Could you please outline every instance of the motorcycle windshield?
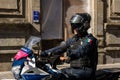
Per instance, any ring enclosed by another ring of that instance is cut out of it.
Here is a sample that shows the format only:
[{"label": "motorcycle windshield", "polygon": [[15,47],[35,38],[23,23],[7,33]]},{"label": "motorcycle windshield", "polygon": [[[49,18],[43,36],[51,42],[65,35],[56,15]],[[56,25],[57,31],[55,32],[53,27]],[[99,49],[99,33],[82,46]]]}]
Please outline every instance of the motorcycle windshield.
[{"label": "motorcycle windshield", "polygon": [[27,40],[27,41],[24,46],[24,47],[28,47],[26,48],[32,49],[32,47],[38,43],[39,41],[40,43],[41,38],[40,37],[32,36]]}]

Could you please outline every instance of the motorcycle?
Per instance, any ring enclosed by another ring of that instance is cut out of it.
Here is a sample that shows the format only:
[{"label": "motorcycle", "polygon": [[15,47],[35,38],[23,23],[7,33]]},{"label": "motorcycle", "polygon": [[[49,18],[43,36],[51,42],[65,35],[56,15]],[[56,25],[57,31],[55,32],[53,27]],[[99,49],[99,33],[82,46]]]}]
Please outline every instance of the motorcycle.
[{"label": "motorcycle", "polygon": [[[49,62],[42,61],[44,62],[39,61],[41,62],[36,62],[39,64],[39,68],[35,68],[27,70],[23,75],[23,76],[25,79],[26,80],[35,80],[33,79],[38,80],[60,80],[56,78],[60,77],[59,76],[59,74],[62,74],[65,78],[66,76],[66,80],[69,80],[67,75],[62,73],[60,70],[55,68],[56,69],[54,69],[49,61],[50,60],[46,60]],[[120,76],[120,68],[106,68],[104,69],[100,69],[96,71],[96,80],[119,80]],[[35,76],[36,75],[43,76],[37,79]],[[34,76],[34,79],[30,78]],[[44,73],[44,77],[43,75]]]},{"label": "motorcycle", "polygon": [[[23,80],[58,80],[56,79],[60,76],[59,75],[63,74],[61,75],[67,78],[69,77],[67,75],[62,73],[60,69],[57,68],[58,61],[59,61],[60,55],[54,55],[51,57],[47,58],[43,58],[36,55],[35,56],[35,60],[33,61],[32,62],[31,60],[27,62],[32,64],[31,65],[29,64],[28,64],[29,66],[33,65],[35,66],[33,66],[28,69],[24,71],[23,72],[21,75]],[[120,68],[107,68],[105,69],[100,69],[96,71],[96,80],[118,80],[120,77]],[[34,45],[40,41],[40,38],[35,37],[31,36],[33,37],[30,37],[25,45],[25,47],[26,47],[32,50],[33,46]],[[59,65],[60,64],[64,63],[63,62],[59,62]],[[24,70],[23,68],[22,70]],[[67,80],[69,80],[68,78]]]}]

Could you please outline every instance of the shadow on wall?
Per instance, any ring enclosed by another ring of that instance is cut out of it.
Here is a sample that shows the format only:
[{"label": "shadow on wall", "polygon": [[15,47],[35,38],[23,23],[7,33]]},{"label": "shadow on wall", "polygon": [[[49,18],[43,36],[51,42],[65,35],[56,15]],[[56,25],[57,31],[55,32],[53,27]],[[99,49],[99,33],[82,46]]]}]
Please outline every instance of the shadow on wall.
[{"label": "shadow on wall", "polygon": [[67,37],[68,39],[70,37],[69,34],[70,31],[68,30],[70,30],[69,27],[66,22],[67,15],[67,11],[70,6],[70,1],[68,0],[64,0],[64,13],[63,11],[64,15],[64,25],[66,32],[65,30],[65,34],[67,34],[67,36],[65,36],[65,41]]},{"label": "shadow on wall", "polygon": [[[0,65],[1,63],[0,67],[0,71],[3,70],[9,70],[11,66],[10,67],[11,59],[15,54],[25,43],[28,38],[32,35],[36,36],[40,36],[39,34],[41,33],[35,29],[34,26],[33,26],[30,24],[0,24],[1,28],[0,26]],[[10,65],[7,65],[8,64]],[[4,67],[5,66],[7,67]]]},{"label": "shadow on wall", "polygon": [[71,37],[72,35],[70,24],[69,22],[71,17],[72,17],[73,14],[78,13],[82,13],[86,12],[90,13],[90,0],[75,0],[77,1],[71,0],[64,0],[64,23],[65,21],[64,25],[66,29],[67,38]]}]

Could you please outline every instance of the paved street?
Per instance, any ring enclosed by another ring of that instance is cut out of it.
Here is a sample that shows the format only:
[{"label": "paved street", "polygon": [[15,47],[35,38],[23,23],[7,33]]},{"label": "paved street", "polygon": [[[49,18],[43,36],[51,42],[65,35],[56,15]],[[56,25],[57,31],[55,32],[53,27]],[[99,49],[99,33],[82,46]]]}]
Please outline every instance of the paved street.
[{"label": "paved street", "polygon": [[0,80],[15,80],[11,72],[12,71],[3,71],[5,72],[0,72]]},{"label": "paved street", "polygon": [[[0,72],[0,80],[15,80],[11,72],[12,71],[3,71],[5,72]],[[120,63],[116,63],[118,64],[110,64],[102,65],[98,65],[98,69],[107,68],[120,68]],[[59,65],[58,68],[63,68],[70,65],[66,64],[64,65]]]}]

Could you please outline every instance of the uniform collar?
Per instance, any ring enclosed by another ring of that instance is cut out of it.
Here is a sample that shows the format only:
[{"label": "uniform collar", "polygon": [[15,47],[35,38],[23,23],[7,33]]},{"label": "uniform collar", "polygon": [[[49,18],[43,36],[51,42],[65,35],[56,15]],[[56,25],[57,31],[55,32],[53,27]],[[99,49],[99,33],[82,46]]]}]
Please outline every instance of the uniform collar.
[{"label": "uniform collar", "polygon": [[76,36],[75,34],[76,38],[82,38],[88,36],[86,35],[90,35],[86,32],[85,32],[81,34],[76,34]]}]

